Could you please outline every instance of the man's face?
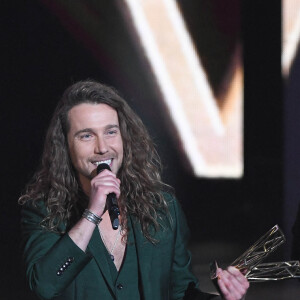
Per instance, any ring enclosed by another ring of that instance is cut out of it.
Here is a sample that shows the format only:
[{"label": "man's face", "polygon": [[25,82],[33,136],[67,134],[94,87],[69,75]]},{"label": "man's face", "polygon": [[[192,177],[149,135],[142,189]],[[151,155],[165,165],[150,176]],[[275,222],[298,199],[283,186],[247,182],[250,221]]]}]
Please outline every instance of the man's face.
[{"label": "man's face", "polygon": [[89,182],[92,178],[92,171],[95,176],[95,170],[98,164],[105,161],[110,167],[113,173],[116,175],[121,166],[123,158],[123,146],[117,112],[112,108],[105,104],[90,104],[84,103],[73,107],[68,114],[69,127],[68,138],[68,142],[69,150],[72,162],[78,174],[81,184],[84,185],[89,184]]}]

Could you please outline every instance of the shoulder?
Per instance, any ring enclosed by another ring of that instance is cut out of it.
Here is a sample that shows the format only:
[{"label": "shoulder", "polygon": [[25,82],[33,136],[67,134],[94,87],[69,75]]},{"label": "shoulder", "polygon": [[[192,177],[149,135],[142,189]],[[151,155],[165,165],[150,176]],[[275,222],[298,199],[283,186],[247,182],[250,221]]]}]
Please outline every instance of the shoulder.
[{"label": "shoulder", "polygon": [[[39,199],[34,201],[33,200],[29,200],[22,206],[21,213],[21,225],[24,230],[24,228],[37,229],[44,229],[47,227],[44,223],[44,222],[47,218],[49,216],[49,212],[45,203],[43,199]],[[64,232],[66,228],[65,224],[60,224],[57,228],[57,232]]]},{"label": "shoulder", "polygon": [[190,233],[187,221],[184,212],[180,203],[177,199],[174,194],[170,193],[164,193],[164,197],[167,203],[172,226],[174,231],[179,235],[183,237],[183,239],[187,241],[190,237]]},{"label": "shoulder", "polygon": [[163,192],[162,194],[165,200],[167,207],[168,210],[172,217],[174,216],[178,216],[178,214],[183,214],[182,208],[181,205],[174,194],[169,192]]},{"label": "shoulder", "polygon": [[41,199],[37,199],[39,200],[29,200],[24,204],[23,205],[21,211],[21,217],[24,218],[28,219],[35,218],[43,218],[47,216],[47,209],[45,204],[43,200]]},{"label": "shoulder", "polygon": [[188,227],[185,215],[181,205],[174,194],[172,193],[167,192],[163,192],[162,194],[164,198],[167,205],[167,213],[171,222],[171,227],[173,227],[173,231],[176,227],[180,226],[180,230],[187,231]]},{"label": "shoulder", "polygon": [[176,199],[174,194],[170,192],[166,192],[164,191],[161,193],[167,203],[175,201]]}]

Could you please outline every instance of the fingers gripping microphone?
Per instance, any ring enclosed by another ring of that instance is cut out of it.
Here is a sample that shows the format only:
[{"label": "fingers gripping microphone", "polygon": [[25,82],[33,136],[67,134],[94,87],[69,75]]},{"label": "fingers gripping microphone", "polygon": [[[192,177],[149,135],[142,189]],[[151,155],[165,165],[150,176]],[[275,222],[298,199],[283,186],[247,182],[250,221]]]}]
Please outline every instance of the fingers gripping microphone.
[{"label": "fingers gripping microphone", "polygon": [[[106,205],[108,210],[112,225],[112,227],[114,230],[118,229],[119,224],[119,220],[118,217],[120,214],[120,213],[117,202],[116,194],[115,193],[111,193],[107,195]],[[97,174],[98,174],[105,169],[111,171],[111,170],[108,164],[104,163],[102,163],[97,166]]]}]

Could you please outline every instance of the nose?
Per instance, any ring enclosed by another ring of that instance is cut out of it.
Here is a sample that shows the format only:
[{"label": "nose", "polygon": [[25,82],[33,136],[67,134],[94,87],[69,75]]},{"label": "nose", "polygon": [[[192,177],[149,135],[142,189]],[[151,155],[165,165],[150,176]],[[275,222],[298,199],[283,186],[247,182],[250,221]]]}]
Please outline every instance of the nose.
[{"label": "nose", "polygon": [[99,137],[96,139],[95,146],[95,153],[100,154],[106,154],[104,153],[108,152],[107,144],[104,138]]}]

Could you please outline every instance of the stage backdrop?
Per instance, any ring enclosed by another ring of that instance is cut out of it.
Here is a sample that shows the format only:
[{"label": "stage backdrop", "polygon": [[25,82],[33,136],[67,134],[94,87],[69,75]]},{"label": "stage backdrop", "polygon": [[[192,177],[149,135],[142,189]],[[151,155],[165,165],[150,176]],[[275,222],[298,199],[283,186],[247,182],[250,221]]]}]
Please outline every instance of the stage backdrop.
[{"label": "stage backdrop", "polygon": [[[243,249],[275,224],[283,225],[283,161],[283,112],[281,66],[281,1],[274,0],[270,6],[260,1],[217,0],[197,1],[60,1],[34,0],[25,2],[12,0],[1,3],[1,116],[2,139],[1,198],[1,274],[3,299],[33,299],[25,287],[21,265],[18,198],[39,163],[45,132],[54,108],[64,89],[70,84],[81,79],[92,78],[116,87],[143,120],[156,144],[164,166],[163,179],[173,186],[186,214],[191,230],[193,242],[209,243],[214,242],[233,243],[239,249]],[[146,3],[155,2],[156,7],[147,7]],[[133,2],[140,2],[140,7],[134,7]],[[152,15],[154,8],[159,14]],[[215,259],[208,254],[207,260]]]}]

